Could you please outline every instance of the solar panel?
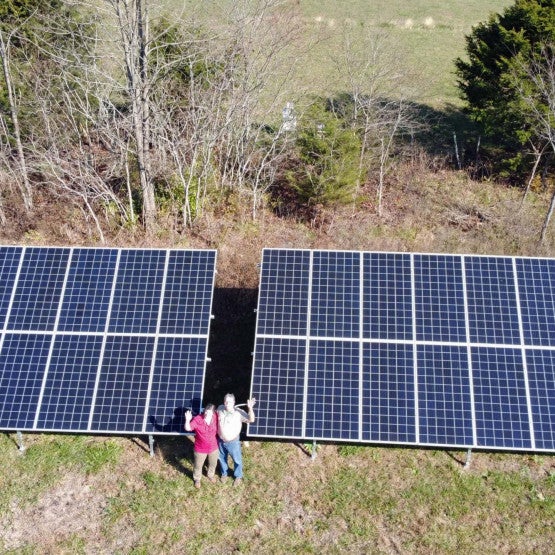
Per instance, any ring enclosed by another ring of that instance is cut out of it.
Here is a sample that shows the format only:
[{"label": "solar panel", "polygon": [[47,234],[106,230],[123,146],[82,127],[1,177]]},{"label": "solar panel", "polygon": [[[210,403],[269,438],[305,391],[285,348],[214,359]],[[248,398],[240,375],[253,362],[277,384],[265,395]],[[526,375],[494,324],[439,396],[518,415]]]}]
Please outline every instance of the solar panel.
[{"label": "solar panel", "polygon": [[75,248],[63,247],[0,247],[0,430],[133,434],[140,433],[173,434],[182,433],[184,411],[188,408],[200,409],[206,362],[215,273],[216,250]]},{"label": "solar panel", "polygon": [[265,249],[262,258],[251,393],[258,400],[256,422],[249,425],[249,435],[253,437],[451,447],[555,452],[555,259],[445,254],[425,254]]}]

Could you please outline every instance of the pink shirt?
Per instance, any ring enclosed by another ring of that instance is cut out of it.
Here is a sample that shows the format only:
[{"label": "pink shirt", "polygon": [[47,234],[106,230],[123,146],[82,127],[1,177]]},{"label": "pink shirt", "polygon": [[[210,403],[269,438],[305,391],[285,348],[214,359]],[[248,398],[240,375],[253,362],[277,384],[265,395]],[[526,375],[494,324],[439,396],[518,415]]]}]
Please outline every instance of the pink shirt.
[{"label": "pink shirt", "polygon": [[214,414],[210,424],[207,424],[202,415],[197,415],[191,420],[190,425],[191,430],[195,432],[195,436],[194,451],[201,453],[211,453],[218,449],[218,445],[216,436],[218,429],[218,419],[216,414]]}]

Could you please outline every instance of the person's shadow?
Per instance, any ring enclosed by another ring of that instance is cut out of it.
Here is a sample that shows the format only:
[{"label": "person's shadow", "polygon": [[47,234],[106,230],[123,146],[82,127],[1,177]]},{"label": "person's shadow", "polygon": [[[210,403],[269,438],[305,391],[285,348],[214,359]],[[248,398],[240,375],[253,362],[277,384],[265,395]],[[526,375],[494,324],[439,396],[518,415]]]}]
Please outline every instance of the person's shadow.
[{"label": "person's shadow", "polygon": [[[174,409],[173,415],[168,421],[161,423],[152,414],[149,419],[151,430],[154,434],[159,431],[162,434],[180,434],[178,435],[157,435],[155,438],[155,453],[157,452],[172,466],[181,473],[187,475],[192,479],[192,465],[194,458],[194,436],[184,431],[185,413],[190,408],[181,406]],[[191,403],[191,407],[200,407],[200,402],[196,399]],[[183,460],[189,461],[191,465],[184,465]]]}]

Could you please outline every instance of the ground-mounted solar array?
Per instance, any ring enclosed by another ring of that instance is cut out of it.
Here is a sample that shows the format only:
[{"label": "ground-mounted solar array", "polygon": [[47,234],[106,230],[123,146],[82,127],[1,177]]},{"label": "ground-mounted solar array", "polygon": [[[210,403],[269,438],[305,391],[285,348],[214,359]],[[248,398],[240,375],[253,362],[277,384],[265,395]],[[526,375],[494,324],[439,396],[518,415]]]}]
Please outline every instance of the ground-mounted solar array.
[{"label": "ground-mounted solar array", "polygon": [[251,393],[257,400],[257,421],[249,426],[249,436],[309,440],[321,440],[481,449],[555,451],[555,259],[462,255],[264,249],[262,260]]},{"label": "ground-mounted solar array", "polygon": [[0,246],[0,430],[133,434],[140,433],[173,434],[182,432],[184,410],[189,407],[199,411],[203,390],[215,273],[216,250],[81,248]]}]

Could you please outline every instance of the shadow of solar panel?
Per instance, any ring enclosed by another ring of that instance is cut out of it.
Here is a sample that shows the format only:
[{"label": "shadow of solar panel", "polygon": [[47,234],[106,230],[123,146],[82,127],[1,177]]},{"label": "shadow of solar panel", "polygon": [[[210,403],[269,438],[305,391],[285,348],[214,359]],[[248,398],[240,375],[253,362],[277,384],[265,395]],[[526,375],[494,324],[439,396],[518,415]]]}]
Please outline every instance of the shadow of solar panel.
[{"label": "shadow of solar panel", "polygon": [[183,415],[186,407],[200,409],[205,370],[217,251],[32,247],[0,247],[0,308],[3,324],[0,346],[0,429],[11,430],[174,434],[183,432]]},{"label": "shadow of solar panel", "polygon": [[[554,452],[555,444],[555,259],[488,256],[264,249],[262,260],[251,393],[258,399],[257,423],[249,426],[249,436],[464,448]],[[292,417],[290,425],[283,425],[285,402]],[[302,260],[302,272],[295,271],[293,262]],[[273,321],[288,323],[272,326]]]}]

